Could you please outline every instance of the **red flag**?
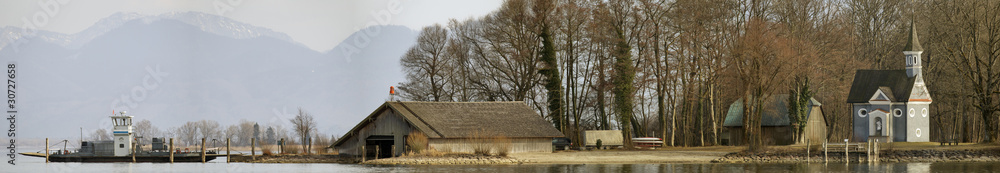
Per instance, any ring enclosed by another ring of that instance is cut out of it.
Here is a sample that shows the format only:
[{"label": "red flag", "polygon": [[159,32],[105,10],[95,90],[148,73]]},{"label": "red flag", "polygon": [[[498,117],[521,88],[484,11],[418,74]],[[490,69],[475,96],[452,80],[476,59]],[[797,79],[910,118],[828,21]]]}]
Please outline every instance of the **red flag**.
[{"label": "red flag", "polygon": [[390,94],[393,95],[395,94],[394,87],[395,86],[390,86]]}]

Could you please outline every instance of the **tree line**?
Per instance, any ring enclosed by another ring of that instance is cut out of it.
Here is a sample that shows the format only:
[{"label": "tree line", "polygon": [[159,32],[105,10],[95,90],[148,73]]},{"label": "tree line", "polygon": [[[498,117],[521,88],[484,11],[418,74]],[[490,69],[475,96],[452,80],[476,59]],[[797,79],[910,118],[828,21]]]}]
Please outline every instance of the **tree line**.
[{"label": "tree line", "polygon": [[[189,121],[180,126],[163,130],[153,125],[151,121],[145,119],[133,124],[133,135],[138,138],[143,145],[151,144],[152,138],[174,138],[175,145],[188,146],[201,145],[201,138],[206,139],[206,145],[225,146],[226,139],[230,139],[231,146],[250,146],[252,141],[258,146],[267,145],[278,145],[280,140],[285,139],[286,145],[301,144],[306,152],[313,151],[308,148],[310,143],[325,148],[336,140],[334,136],[321,133],[317,131],[317,126],[311,114],[299,108],[298,114],[287,121],[292,125],[291,129],[286,129],[281,121],[264,125],[244,119],[235,124],[223,127],[218,122],[211,120]],[[111,133],[104,129],[97,129],[89,135],[90,140],[112,140]]]},{"label": "tree line", "polygon": [[846,101],[856,69],[904,69],[903,53],[911,23],[915,26],[924,48],[924,77],[935,103],[931,105],[931,140],[953,138],[965,142],[998,141],[998,118],[1000,107],[1000,24],[1000,0],[599,0],[506,0],[499,9],[484,16],[423,27],[414,45],[400,59],[407,80],[398,85],[404,99],[419,101],[525,101],[569,137],[579,140],[582,130],[599,129],[621,129],[626,137],[654,136],[664,138],[670,146],[702,146],[719,144],[722,126],[729,104],[741,99],[745,118],[743,123],[752,150],[761,146],[760,118],[767,98],[775,94],[789,94],[803,106],[810,96],[822,102],[828,124],[829,140],[846,139],[852,134],[851,110]]}]

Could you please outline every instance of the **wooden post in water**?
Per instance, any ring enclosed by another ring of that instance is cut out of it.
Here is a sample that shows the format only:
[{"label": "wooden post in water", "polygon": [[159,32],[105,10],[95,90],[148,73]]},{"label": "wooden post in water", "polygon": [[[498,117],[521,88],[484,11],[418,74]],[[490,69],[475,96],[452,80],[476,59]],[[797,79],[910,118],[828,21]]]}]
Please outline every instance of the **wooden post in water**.
[{"label": "wooden post in water", "polygon": [[849,143],[847,142],[850,142],[846,139],[844,140],[845,142],[845,163],[848,163],[849,165],[849,151],[848,146],[849,148]]},{"label": "wooden post in water", "polygon": [[284,138],[281,138],[279,148],[279,153],[283,153],[282,154],[284,153],[283,149],[285,145],[285,143]]},{"label": "wooden post in water", "polygon": [[823,145],[824,151],[824,163],[828,162],[828,145],[827,141],[824,141]]},{"label": "wooden post in water", "polygon": [[255,139],[257,138],[251,138],[251,156],[252,160],[255,160]]},{"label": "wooden post in water", "polygon": [[137,143],[133,143],[131,147],[132,161],[134,164],[136,161],[136,157],[138,145],[137,141],[132,141]]},{"label": "wooden post in water", "polygon": [[[49,138],[46,138],[45,141],[45,155],[46,163],[50,162],[49,161],[49,157],[50,153],[49,148]],[[13,157],[12,155],[11,157]]]},{"label": "wooden post in water", "polygon": [[204,163],[206,162],[206,151],[205,151],[206,149],[205,144],[206,140],[207,139],[203,138],[201,140],[201,162]]},{"label": "wooden post in water", "polygon": [[375,151],[376,156],[375,154],[375,160],[377,160],[379,158],[380,150],[379,151],[380,147],[376,147],[376,153]]},{"label": "wooden post in water", "polygon": [[230,161],[230,138],[227,138],[226,145],[227,151],[226,153],[227,163],[231,162]]},{"label": "wooden post in water", "polygon": [[867,147],[866,145],[866,153],[867,161],[870,163],[872,159],[871,156],[871,151],[872,141],[870,138],[869,142],[866,143]]},{"label": "wooden post in water", "polygon": [[875,154],[874,161],[877,163],[879,160],[880,151],[878,147],[878,140],[876,140],[874,148],[875,152],[874,150]]},{"label": "wooden post in water", "polygon": [[809,163],[811,161],[810,152],[810,140],[807,139],[806,141],[807,141],[806,145],[807,155],[806,154],[807,159],[807,163]]},{"label": "wooden post in water", "polygon": [[366,154],[367,150],[366,150],[364,145],[363,144],[361,148],[362,152],[361,151],[362,155],[362,162],[366,160]]},{"label": "wooden post in water", "polygon": [[169,159],[170,163],[173,163],[174,161],[174,153],[173,138],[170,138],[169,141]]}]

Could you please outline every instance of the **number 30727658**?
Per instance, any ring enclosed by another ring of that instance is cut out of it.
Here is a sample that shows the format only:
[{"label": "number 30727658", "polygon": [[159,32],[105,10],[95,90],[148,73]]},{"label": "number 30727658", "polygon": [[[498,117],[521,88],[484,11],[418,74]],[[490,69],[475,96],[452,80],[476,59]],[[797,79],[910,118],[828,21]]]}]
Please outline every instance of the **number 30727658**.
[{"label": "number 30727658", "polygon": [[8,86],[7,84],[8,93],[7,98],[8,96],[8,105],[9,109],[15,109],[16,97],[16,79],[15,81],[16,73],[16,65],[13,63],[9,63],[8,66],[8,76],[7,74],[8,80]]}]

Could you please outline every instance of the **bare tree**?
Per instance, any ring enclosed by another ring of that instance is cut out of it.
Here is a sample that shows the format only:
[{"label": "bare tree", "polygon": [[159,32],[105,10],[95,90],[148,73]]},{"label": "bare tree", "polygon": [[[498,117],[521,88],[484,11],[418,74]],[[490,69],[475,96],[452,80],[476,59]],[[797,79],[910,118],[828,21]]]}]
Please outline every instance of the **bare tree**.
[{"label": "bare tree", "polygon": [[112,140],[111,134],[106,131],[108,130],[102,129],[97,129],[92,133],[90,134],[89,138],[92,140],[99,141],[108,140]]},{"label": "bare tree", "polygon": [[[974,0],[958,0],[954,1],[935,1],[935,18],[938,24],[934,28],[933,38],[941,39],[940,50],[945,60],[956,77],[962,79],[963,89],[946,93],[955,97],[972,99],[960,99],[971,103],[972,107],[977,111],[984,126],[986,142],[1000,142],[1000,125],[998,120],[1000,108],[1000,16],[1000,2],[993,0],[988,1]],[[931,57],[927,55],[926,61],[932,61]]]},{"label": "bare tree", "polygon": [[151,142],[151,138],[159,136],[161,132],[160,131],[157,127],[153,126],[151,122],[148,120],[144,119],[134,124],[134,131],[137,137],[142,137],[141,139],[141,143],[147,143],[147,144]]},{"label": "bare tree", "polygon": [[411,100],[426,101],[451,101],[450,96],[445,91],[448,80],[452,74],[448,66],[451,59],[446,56],[446,46],[448,42],[448,33],[446,29],[439,24],[436,24],[422,29],[415,45],[409,49],[405,55],[400,60],[406,75],[408,82],[402,83],[399,88],[402,92],[403,96]]},{"label": "bare tree", "polygon": [[201,121],[197,122],[198,132],[200,136],[200,138],[195,138],[196,142],[201,138],[205,138],[205,139],[210,141],[210,140],[219,138],[221,135],[222,130],[221,132],[220,124],[217,122],[213,120],[199,120]]},{"label": "bare tree", "polygon": [[[303,149],[307,149],[309,144],[309,140],[312,134],[316,127],[316,123],[314,120],[312,115],[306,112],[302,108],[298,108],[298,113],[296,116],[289,120],[293,125],[296,135],[298,135],[300,141],[303,146]],[[305,153],[309,153],[311,151],[306,150]]]},{"label": "bare tree", "polygon": [[177,128],[175,133],[177,136],[179,140],[178,141],[185,144],[186,145],[194,145],[197,137],[199,136],[199,130],[198,132],[199,127],[198,122],[187,122],[181,126]]},{"label": "bare tree", "polygon": [[[228,139],[232,142],[234,142],[238,143],[239,141],[239,135],[240,131],[239,126],[238,124],[232,124],[234,125],[227,126],[226,130],[224,132],[224,137]],[[235,143],[232,145],[236,145]]]}]

